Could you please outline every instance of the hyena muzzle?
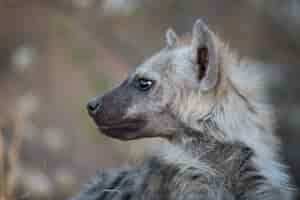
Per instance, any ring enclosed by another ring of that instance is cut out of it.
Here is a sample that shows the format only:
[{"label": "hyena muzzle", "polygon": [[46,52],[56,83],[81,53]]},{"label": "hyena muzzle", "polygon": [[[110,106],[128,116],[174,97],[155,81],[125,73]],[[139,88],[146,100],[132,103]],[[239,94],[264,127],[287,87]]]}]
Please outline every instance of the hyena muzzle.
[{"label": "hyena muzzle", "polygon": [[275,200],[292,199],[292,191],[289,186],[289,180],[278,154],[279,143],[273,132],[273,118],[271,106],[267,105],[263,97],[265,93],[262,86],[264,79],[256,64],[245,62],[237,58],[229,49],[202,21],[198,20],[195,24],[191,36],[184,38],[178,38],[175,32],[169,28],[166,34],[166,47],[139,66],[120,86],[103,96],[92,99],[87,106],[88,112],[101,132],[111,137],[123,140],[129,140],[148,137],[157,137],[164,138],[167,142],[163,145],[147,159],[127,169],[105,173],[99,176],[84,190],[74,200],[130,199],[157,200],[197,200],[201,199],[210,200]]}]

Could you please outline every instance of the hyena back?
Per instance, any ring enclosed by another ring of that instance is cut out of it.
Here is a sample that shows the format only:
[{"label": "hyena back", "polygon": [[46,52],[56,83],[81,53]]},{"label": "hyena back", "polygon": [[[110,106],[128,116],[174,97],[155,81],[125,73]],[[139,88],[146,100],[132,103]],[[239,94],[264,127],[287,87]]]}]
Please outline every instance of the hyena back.
[{"label": "hyena back", "polygon": [[155,151],[149,158],[130,168],[106,173],[97,177],[93,182],[74,199],[81,200],[126,199],[161,200],[197,200],[201,199],[210,200],[267,200],[292,199],[292,192],[289,186],[289,179],[284,167],[280,162],[279,153],[279,142],[273,132],[273,116],[272,109],[266,102],[264,87],[264,77],[256,65],[238,59],[229,49],[202,21],[198,20],[194,25],[191,37],[183,38],[178,38],[173,30],[168,30],[166,36],[166,47],[139,66],[119,87],[101,97],[94,98],[88,105],[89,114],[103,133],[111,137],[126,140],[149,137],[160,137],[166,140],[166,144],[159,147],[159,151]]}]

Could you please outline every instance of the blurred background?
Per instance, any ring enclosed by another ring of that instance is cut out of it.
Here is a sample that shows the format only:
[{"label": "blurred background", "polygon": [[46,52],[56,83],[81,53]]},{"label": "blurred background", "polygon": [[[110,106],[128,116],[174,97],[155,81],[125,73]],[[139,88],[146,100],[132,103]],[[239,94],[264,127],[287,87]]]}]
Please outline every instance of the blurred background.
[{"label": "blurred background", "polygon": [[85,111],[85,106],[88,99],[113,87],[126,77],[127,73],[151,54],[164,46],[165,30],[171,26],[180,34],[190,31],[195,20],[200,17],[217,33],[244,57],[264,63],[263,67],[267,68],[273,76],[271,92],[273,102],[278,110],[279,121],[277,131],[283,141],[283,158],[290,165],[295,184],[300,184],[300,135],[300,84],[298,76],[300,75],[300,0],[245,0],[241,1],[231,0],[83,0],[0,0],[0,200],[32,200],[65,199],[77,192],[84,183],[99,170],[120,165],[130,158],[139,159],[143,154],[143,142],[119,142],[100,135]]}]

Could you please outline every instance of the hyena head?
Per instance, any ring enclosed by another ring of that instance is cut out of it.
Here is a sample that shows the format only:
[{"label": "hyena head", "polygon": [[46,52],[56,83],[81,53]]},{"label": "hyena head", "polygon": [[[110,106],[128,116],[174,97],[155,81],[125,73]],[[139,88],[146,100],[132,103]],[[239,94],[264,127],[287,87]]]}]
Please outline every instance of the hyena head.
[{"label": "hyena head", "polygon": [[181,44],[174,31],[169,29],[166,34],[166,47],[139,66],[136,69],[120,86],[103,96],[92,99],[88,104],[88,111],[103,134],[123,140],[147,137],[170,137],[176,133],[184,124],[182,116],[178,113],[185,109],[183,105],[186,97],[193,95],[199,96],[199,106],[204,107],[200,114],[205,115],[214,103],[209,96],[215,95],[215,88],[218,83],[220,75],[218,52],[218,48],[216,45],[216,37],[200,19],[194,25],[193,30],[192,41],[188,44]]},{"label": "hyena head", "polygon": [[[246,94],[250,94],[254,92],[246,86],[244,94],[239,91],[239,87],[243,87],[243,77],[238,77],[240,83],[235,88],[234,77],[229,76],[236,70],[229,67],[235,65],[233,56],[228,49],[208,27],[201,20],[197,20],[193,27],[192,34],[190,38],[178,38],[173,30],[169,29],[166,34],[166,47],[161,50],[138,67],[120,86],[103,96],[96,97],[88,103],[88,109],[89,113],[101,131],[108,136],[124,140],[148,137],[160,137],[171,138],[179,134],[183,128],[190,128],[195,129],[201,132],[208,132],[212,129],[211,134],[224,137],[227,139],[232,138],[232,132],[237,132],[232,130],[226,130],[227,119],[231,119],[231,127],[236,127],[236,122],[243,123],[247,127],[246,122],[238,121],[249,113],[255,114],[255,109],[247,99]],[[227,136],[221,130],[228,131]],[[252,79],[246,75],[246,79]],[[227,116],[221,115],[227,112]],[[250,83],[254,85],[257,83]]]}]

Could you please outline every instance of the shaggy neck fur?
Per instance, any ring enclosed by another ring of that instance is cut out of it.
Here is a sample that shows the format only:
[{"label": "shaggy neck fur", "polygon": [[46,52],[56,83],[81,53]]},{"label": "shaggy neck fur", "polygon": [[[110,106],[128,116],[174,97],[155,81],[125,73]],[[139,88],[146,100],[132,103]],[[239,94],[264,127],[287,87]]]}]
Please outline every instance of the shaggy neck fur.
[{"label": "shaggy neck fur", "polygon": [[[169,145],[165,152],[165,157],[167,162],[178,164],[185,167],[194,163],[207,171],[213,171],[214,166],[207,166],[207,162],[199,162],[200,159],[212,157],[218,150],[221,146],[231,148],[234,152],[234,146],[243,145],[238,151],[243,152],[244,147],[252,152],[250,158],[253,165],[260,175],[266,178],[268,183],[288,194],[289,186],[288,188],[289,178],[285,171],[285,167],[279,161],[278,153],[279,147],[279,141],[273,132],[273,109],[266,103],[263,80],[267,77],[262,76],[261,71],[253,64],[246,62],[239,61],[228,49],[223,43],[219,43],[220,75],[219,83],[215,91],[206,95],[194,93],[180,100],[180,105],[176,105],[174,110],[181,119],[184,124],[189,124],[189,129],[185,129],[179,133],[179,137],[171,142],[171,148]],[[180,160],[183,158],[191,160]]]},{"label": "shaggy neck fur", "polygon": [[284,167],[279,161],[279,148],[280,146],[278,138],[274,135],[274,119],[273,108],[267,103],[265,87],[267,77],[263,74],[262,69],[256,68],[256,64],[242,61],[238,62],[236,56],[230,54],[229,49],[223,47],[221,57],[222,65],[225,76],[222,81],[226,88],[217,88],[222,91],[223,96],[218,100],[210,120],[213,121],[214,126],[208,129],[212,134],[222,130],[224,136],[231,142],[236,142],[244,144],[251,149],[254,153],[252,161],[257,169],[275,186],[281,188],[287,188],[289,180]]}]

